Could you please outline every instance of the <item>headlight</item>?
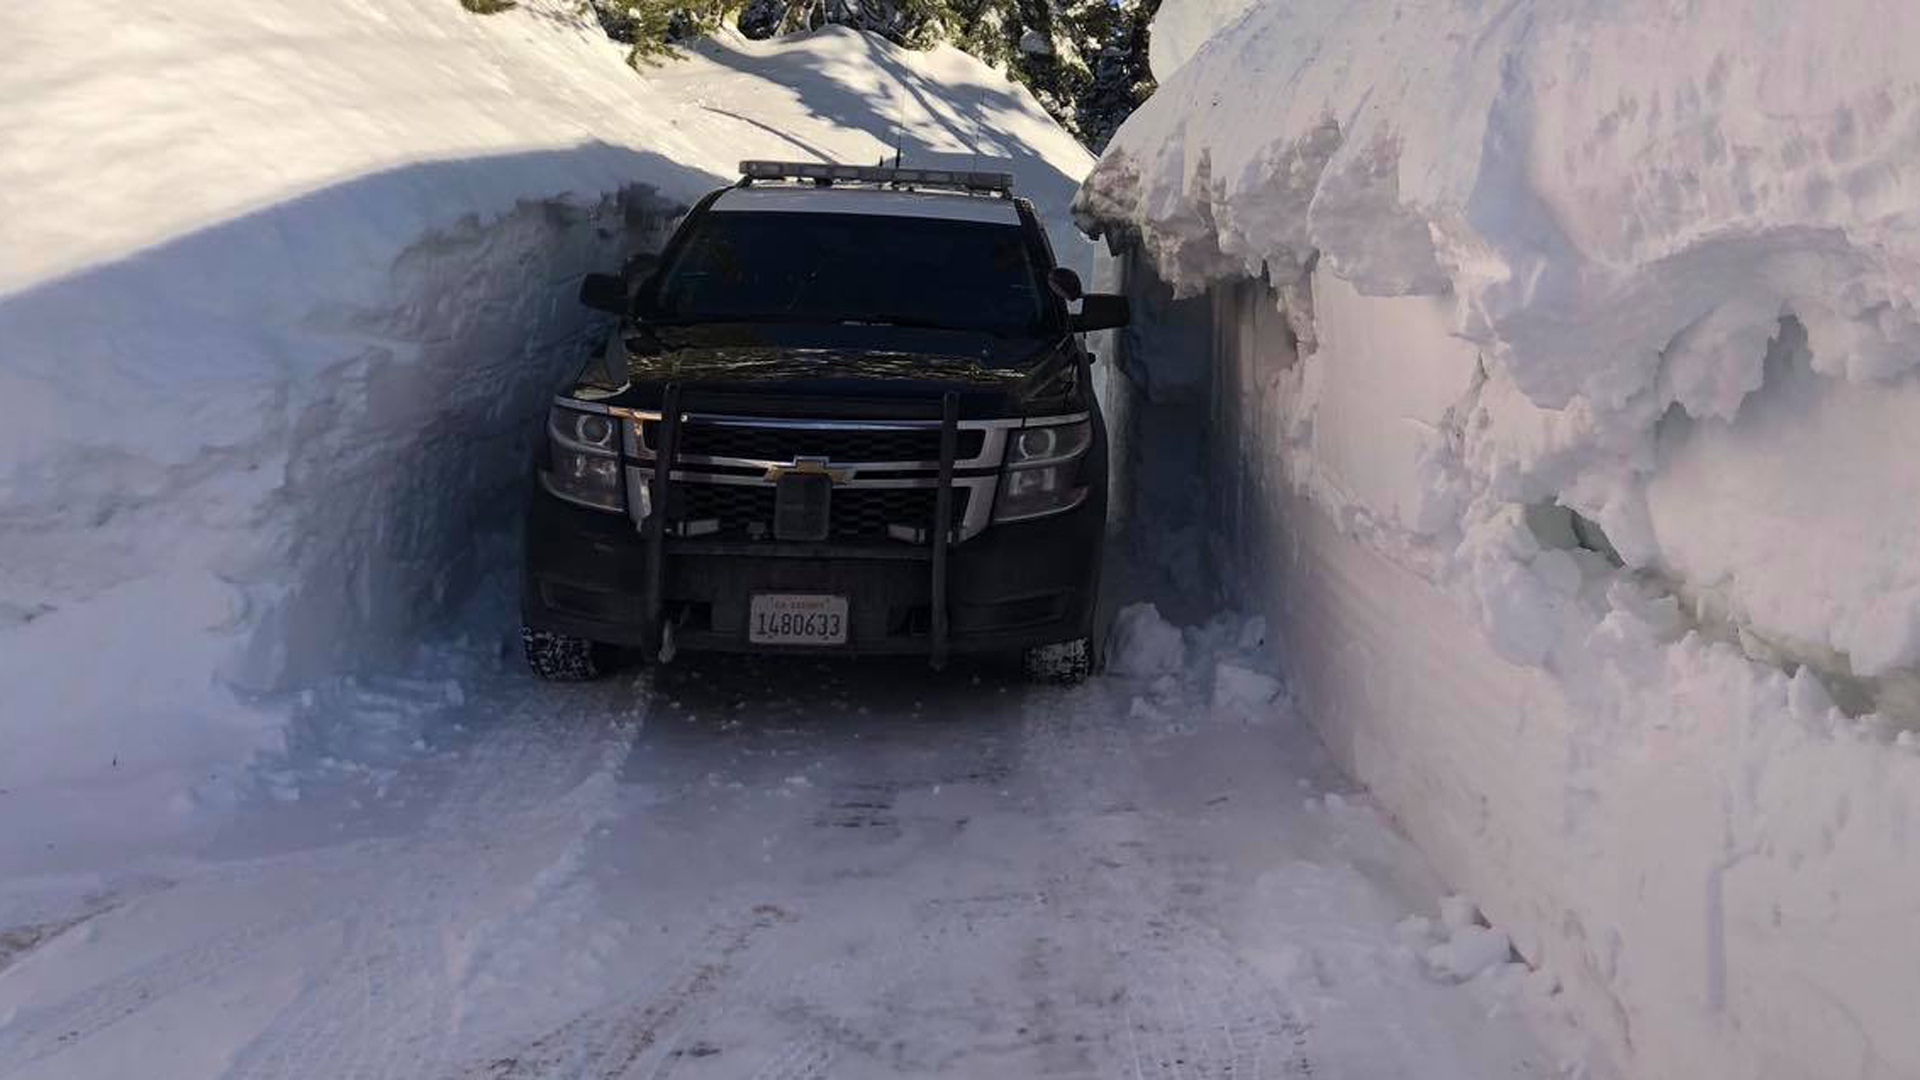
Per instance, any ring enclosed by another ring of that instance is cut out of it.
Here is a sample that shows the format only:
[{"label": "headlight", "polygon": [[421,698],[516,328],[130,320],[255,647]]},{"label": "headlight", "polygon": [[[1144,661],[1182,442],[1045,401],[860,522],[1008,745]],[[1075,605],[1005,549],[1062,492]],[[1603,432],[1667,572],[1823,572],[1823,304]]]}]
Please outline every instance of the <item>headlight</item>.
[{"label": "headlight", "polygon": [[603,413],[589,412],[557,406],[551,409],[549,416],[549,433],[557,443],[570,448],[591,453],[618,455],[619,424],[614,417]]},{"label": "headlight", "polygon": [[1041,465],[1076,459],[1084,453],[1091,443],[1092,431],[1090,421],[1081,421],[1073,423],[1033,426],[1016,429],[1010,434],[1007,464],[1009,468]]},{"label": "headlight", "polygon": [[548,490],[557,497],[588,506],[618,512],[626,508],[624,477],[619,454],[619,421],[610,415],[556,406],[549,413],[549,466],[541,475]]},{"label": "headlight", "polygon": [[1010,433],[1005,467],[995,505],[995,522],[1019,521],[1069,510],[1086,498],[1086,488],[1077,484],[1081,458],[1092,443],[1092,429],[1089,421],[1054,424],[1043,423],[1017,429]]}]

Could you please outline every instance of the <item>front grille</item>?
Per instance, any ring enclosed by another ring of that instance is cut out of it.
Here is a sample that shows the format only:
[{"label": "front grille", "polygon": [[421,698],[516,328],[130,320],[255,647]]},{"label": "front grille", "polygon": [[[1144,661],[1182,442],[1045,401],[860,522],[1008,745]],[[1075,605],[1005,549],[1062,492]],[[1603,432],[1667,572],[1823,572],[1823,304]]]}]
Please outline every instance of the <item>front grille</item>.
[{"label": "front grille", "polygon": [[[936,429],[772,428],[689,423],[682,427],[675,457],[728,457],[760,461],[791,462],[801,457],[822,458],[838,463],[887,462],[937,462],[940,455],[940,432]],[[957,431],[956,461],[978,457],[984,445],[985,431],[974,429]],[[650,449],[659,446],[658,420],[643,423],[643,438]]]},{"label": "front grille", "polygon": [[[937,488],[875,488],[835,487],[830,497],[829,540],[835,542],[861,542],[889,539],[888,526],[897,524],[932,532],[936,510]],[[721,538],[751,538],[772,536],[776,493],[773,486],[716,484],[682,481],[671,486],[669,519],[678,522],[717,520]],[[970,489],[958,487],[953,489],[952,520],[957,528],[965,513]]]}]

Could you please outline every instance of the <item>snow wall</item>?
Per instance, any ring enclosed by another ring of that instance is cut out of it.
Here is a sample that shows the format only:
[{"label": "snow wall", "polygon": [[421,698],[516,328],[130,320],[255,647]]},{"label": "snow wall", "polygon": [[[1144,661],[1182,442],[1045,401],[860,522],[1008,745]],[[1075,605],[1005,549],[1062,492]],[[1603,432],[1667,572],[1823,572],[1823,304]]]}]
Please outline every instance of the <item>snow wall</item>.
[{"label": "snow wall", "polygon": [[[1186,387],[1213,475],[1209,529],[1219,570],[1268,617],[1292,690],[1336,754],[1533,962],[1551,971],[1617,1071],[1651,1079],[1920,1077],[1920,1034],[1906,1013],[1920,990],[1920,736],[1920,373],[1920,10],[1906,3],[1849,0],[1810,18],[1800,5],[1761,3],[1424,4],[1268,1],[1228,18],[1120,133],[1081,193],[1082,222],[1111,243],[1132,292],[1211,306],[1206,326],[1121,338],[1119,366],[1145,385]],[[1175,1],[1162,18],[1206,20]]]},{"label": "snow wall", "polygon": [[[1092,246],[1071,227],[1068,205],[1091,160],[1017,85],[952,48],[912,54],[846,29],[761,44],[729,37],[691,47],[683,60],[638,72],[572,0],[532,0],[483,19],[450,0],[384,0],[377,13],[358,5],[188,0],[157,20],[141,4],[13,0],[0,18],[0,442],[0,814],[33,827],[0,830],[0,871],[95,864],[109,848],[179,831],[252,790],[250,763],[286,754],[297,689],[364,670],[403,667],[411,643],[445,625],[487,572],[509,567],[543,399],[605,331],[575,300],[580,276],[659,243],[692,199],[730,180],[743,156],[871,161],[893,152],[968,151],[1014,157],[1019,186],[1052,222],[1061,257],[1090,271]],[[472,626],[483,641],[516,627]]]}]

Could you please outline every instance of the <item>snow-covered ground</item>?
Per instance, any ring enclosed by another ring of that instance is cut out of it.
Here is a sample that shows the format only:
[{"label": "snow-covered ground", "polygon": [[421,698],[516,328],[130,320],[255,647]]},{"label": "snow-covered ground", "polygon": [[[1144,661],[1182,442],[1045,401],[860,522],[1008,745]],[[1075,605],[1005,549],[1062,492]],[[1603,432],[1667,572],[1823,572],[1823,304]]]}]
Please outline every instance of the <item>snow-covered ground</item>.
[{"label": "snow-covered ground", "polygon": [[595,324],[573,298],[579,276],[660,241],[681,207],[734,177],[742,157],[875,161],[894,152],[969,151],[1014,158],[1019,188],[1048,216],[1061,257],[1088,268],[1092,249],[1067,223],[1068,202],[1091,160],[1017,85],[951,48],[911,54],[850,30],[761,44],[730,37],[695,47],[685,59],[637,73],[574,0],[533,0],[483,18],[452,1],[87,3],[9,0],[0,13],[0,677],[0,815],[19,826],[0,829],[0,870],[91,865],[150,839],[192,831],[244,798],[257,777],[248,764],[298,751],[294,715],[327,721],[290,694],[348,674],[405,667],[410,643],[460,604],[486,568],[507,560],[540,401],[580,353]]},{"label": "snow-covered ground", "polygon": [[1263,2],[1248,6],[1168,0],[1161,90],[1119,133],[1083,191],[1082,219],[1115,240],[1135,289],[1206,297],[1212,325],[1133,338],[1128,363],[1140,384],[1185,393],[1206,414],[1216,538],[1237,595],[1268,613],[1290,685],[1345,767],[1376,792],[1453,883],[1473,892],[1530,958],[1561,977],[1625,1070],[1650,1077],[1920,1077],[1920,1036],[1902,1006],[1920,992],[1920,875],[1912,870],[1911,823],[1920,818],[1920,466],[1913,452],[1920,390],[1920,7],[1886,0],[1804,6],[1746,2],[1483,3]]},{"label": "snow-covered ground", "polygon": [[252,808],[198,856],[141,860],[90,880],[13,880],[1,886],[0,1072],[18,1080],[204,1080],[215,1077],[506,1078],[1029,1076],[1515,1080],[1563,1075],[1524,1019],[1562,1010],[1549,984],[1508,961],[1507,941],[1441,888],[1383,814],[1341,780],[1264,671],[1260,625],[1227,619],[1181,633],[1141,608],[1123,618],[1130,671],[1078,691],[1032,690],[989,668],[929,678],[923,666],[712,660],[586,687],[542,687],[488,649],[444,647],[411,673],[340,688],[327,707],[407,741],[373,770],[317,758],[297,777],[301,800]]}]

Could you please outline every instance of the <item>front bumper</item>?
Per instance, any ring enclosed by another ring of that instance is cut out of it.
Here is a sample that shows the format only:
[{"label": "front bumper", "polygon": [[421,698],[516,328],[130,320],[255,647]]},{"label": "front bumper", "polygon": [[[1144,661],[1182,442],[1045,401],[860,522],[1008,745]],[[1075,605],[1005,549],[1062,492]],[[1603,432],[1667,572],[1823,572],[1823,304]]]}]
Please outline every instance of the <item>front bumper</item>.
[{"label": "front bumper", "polygon": [[[678,647],[702,650],[854,655],[931,654],[931,548],[903,543],[855,546],[767,541],[718,542],[671,538],[667,539],[662,609]],[[1104,524],[1104,500],[1098,491],[1078,508],[1052,517],[994,526],[948,550],[949,651],[959,653],[1002,651],[1071,640],[1091,634],[1098,588]],[[528,626],[614,644],[645,645],[646,544],[628,518],[578,507],[536,490],[528,522],[523,614]],[[849,642],[843,646],[772,646],[748,642],[747,611],[755,593],[835,593],[849,598]]]}]

